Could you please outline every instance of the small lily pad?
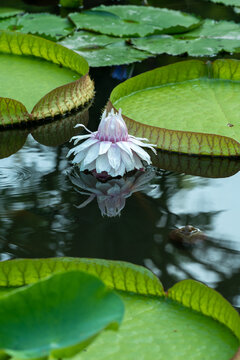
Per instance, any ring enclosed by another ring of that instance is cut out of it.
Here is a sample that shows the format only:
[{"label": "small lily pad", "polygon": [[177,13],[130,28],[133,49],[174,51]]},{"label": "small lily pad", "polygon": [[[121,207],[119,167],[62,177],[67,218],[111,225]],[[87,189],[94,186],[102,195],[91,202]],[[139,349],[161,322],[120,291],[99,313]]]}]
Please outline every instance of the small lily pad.
[{"label": "small lily pad", "polygon": [[4,30],[19,31],[23,33],[30,34],[35,34],[55,41],[65,37],[71,33],[74,28],[70,21],[66,18],[62,18],[56,15],[48,13],[32,13],[30,14],[26,14],[12,18],[0,21],[0,30]]},{"label": "small lily pad", "polygon": [[84,58],[72,51],[62,46],[39,37],[12,32],[6,32],[2,31],[0,34],[0,65],[1,69],[0,76],[0,86],[1,90],[0,107],[0,124],[4,126],[7,125],[15,125],[24,121],[26,122],[56,116],[54,115],[63,114],[88,102],[94,96],[94,86],[88,75],[88,64]]},{"label": "small lily pad", "polygon": [[[124,262],[95,259],[61,258],[50,259],[20,260],[7,261],[0,263],[0,286],[7,286],[21,285],[36,282],[36,287],[40,278],[44,278],[50,274],[75,270],[79,270],[95,276],[102,280],[109,289],[114,288],[125,304],[125,313],[123,321],[117,333],[111,329],[103,332],[87,346],[86,351],[81,351],[72,358],[76,360],[90,359],[103,360],[107,358],[122,360],[137,358],[167,360],[165,359],[178,360],[228,360],[236,353],[240,343],[240,318],[237,312],[219,293],[196,281],[190,280],[181,281],[165,292],[161,283],[155,275],[145,268]],[[10,295],[14,297],[14,290],[11,290]],[[55,304],[53,295],[50,300]],[[71,284],[71,275],[68,280]],[[4,300],[4,294],[0,302]],[[65,298],[68,294],[63,293]],[[42,306],[40,301],[38,307]]]},{"label": "small lily pad", "polygon": [[84,31],[80,31],[71,36],[70,36],[61,41],[60,44],[70,49],[75,50],[79,54],[83,56],[88,62],[91,67],[95,67],[116,65],[127,64],[138,61],[142,61],[152,55],[149,53],[135,49],[129,45],[122,39],[105,35],[101,35],[88,32]]},{"label": "small lily pad", "polygon": [[240,40],[239,36],[240,30],[240,25],[229,21],[216,21],[208,19],[204,21],[202,26],[187,33],[173,36],[167,35],[156,35],[148,37],[132,39],[132,44],[138,49],[146,51],[156,55],[157,54],[167,53],[173,55],[178,55],[186,52],[192,56],[213,56],[221,51],[232,52],[240,52]]},{"label": "small lily pad", "polygon": [[148,138],[151,143],[155,143],[160,149],[191,154],[222,156],[240,156],[240,125],[239,121],[240,103],[240,60],[217,60],[212,63],[207,63],[197,60],[190,60],[173,64],[144,73],[123,82],[114,89],[110,95],[109,110],[113,105],[117,110],[121,108],[130,133],[142,137]]},{"label": "small lily pad", "polygon": [[68,353],[72,355],[81,349],[81,344],[90,339],[111,324],[119,325],[123,317],[124,307],[122,301],[114,292],[110,290],[98,279],[91,275],[77,271],[72,271],[60,274],[56,274],[29,286],[8,293],[0,297],[0,314],[1,318],[0,329],[0,348],[10,355],[19,359],[36,359],[50,354],[58,356],[66,356]]},{"label": "small lily pad", "polygon": [[75,13],[69,14],[69,17],[77,27],[79,29],[91,30],[105,34],[122,37],[133,36],[144,36],[156,33],[174,33],[186,31],[199,25],[199,19],[194,16],[183,13],[179,11],[150,7],[129,5],[106,6],[102,5],[91,10],[80,13]]}]

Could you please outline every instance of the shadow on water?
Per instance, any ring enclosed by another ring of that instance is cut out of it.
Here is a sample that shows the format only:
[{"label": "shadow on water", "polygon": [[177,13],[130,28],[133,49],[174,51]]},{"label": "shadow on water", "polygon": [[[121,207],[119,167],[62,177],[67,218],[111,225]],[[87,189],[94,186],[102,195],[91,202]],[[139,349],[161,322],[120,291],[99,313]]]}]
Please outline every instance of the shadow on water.
[{"label": "shadow on water", "polygon": [[[80,173],[81,180],[72,181],[69,177],[70,163],[66,156],[71,145],[67,141],[80,130],[72,127],[78,122],[82,122],[92,130],[96,129],[101,112],[106,103],[111,91],[120,81],[115,68],[91,69],[91,75],[96,84],[96,95],[93,106],[78,114],[28,130],[11,130],[0,133],[0,259],[27,257],[75,256],[125,260],[148,267],[159,276],[167,288],[180,279],[193,278],[201,281],[217,289],[238,308],[240,308],[240,284],[239,280],[240,262],[239,209],[240,198],[239,187],[240,176],[239,171],[240,165],[239,160],[203,158],[186,156],[161,152],[152,160],[155,167],[147,181],[139,181],[143,174],[131,174],[129,178],[111,185],[97,185],[96,180]],[[214,18],[236,19],[237,15],[229,8],[203,1],[180,1],[172,0],[167,2],[168,8],[179,9]],[[189,225],[200,228],[205,237],[189,244],[175,244],[169,236],[172,230]],[[186,57],[173,57],[165,55],[147,60],[129,69],[134,75],[158,66],[186,59]],[[95,194],[86,206],[79,208],[91,195],[92,188]],[[166,1],[149,1],[149,4],[166,5]],[[108,192],[111,186],[115,186],[115,198]],[[127,74],[129,70],[121,67],[122,74]],[[117,216],[109,217],[108,209]],[[101,198],[96,196],[96,187],[100,193]]]}]

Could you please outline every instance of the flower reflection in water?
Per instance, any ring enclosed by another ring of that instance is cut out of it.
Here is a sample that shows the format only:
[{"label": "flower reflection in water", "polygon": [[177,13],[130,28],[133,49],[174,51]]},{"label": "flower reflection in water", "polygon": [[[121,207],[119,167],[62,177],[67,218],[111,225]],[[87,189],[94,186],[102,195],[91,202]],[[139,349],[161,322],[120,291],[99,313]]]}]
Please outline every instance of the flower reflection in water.
[{"label": "flower reflection in water", "polygon": [[106,181],[101,181],[91,173],[87,174],[79,171],[75,168],[72,172],[68,174],[70,181],[76,186],[75,190],[81,194],[88,195],[88,199],[78,206],[78,208],[83,208],[96,198],[101,212],[102,216],[114,217],[119,215],[125,206],[126,200],[129,197],[134,193],[140,191],[152,196],[158,191],[158,185],[152,184],[149,182],[156,176],[154,168],[149,167],[144,171],[140,170],[131,175],[120,178],[112,178]]}]

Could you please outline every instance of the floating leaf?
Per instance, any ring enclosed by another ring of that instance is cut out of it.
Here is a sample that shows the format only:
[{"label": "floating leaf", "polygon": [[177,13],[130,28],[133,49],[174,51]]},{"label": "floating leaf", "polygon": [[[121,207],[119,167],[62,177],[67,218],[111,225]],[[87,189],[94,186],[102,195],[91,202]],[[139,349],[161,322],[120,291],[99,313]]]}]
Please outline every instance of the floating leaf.
[{"label": "floating leaf", "polygon": [[219,3],[223,4],[227,6],[240,6],[240,0],[208,0],[206,1],[210,1],[214,3]]},{"label": "floating leaf", "polygon": [[23,10],[11,8],[7,8],[3,7],[5,8],[0,8],[0,19],[11,17],[17,15],[24,12],[23,11]]},{"label": "floating leaf", "polygon": [[221,157],[199,156],[199,157],[182,154],[163,151],[159,150],[157,153],[157,155],[151,154],[151,158],[153,166],[162,169],[179,173],[210,178],[223,178],[232,176],[240,171],[240,166],[239,159],[235,159],[230,157]]},{"label": "floating leaf", "polygon": [[112,91],[108,108],[114,107],[117,109],[121,108],[130,133],[137,136],[148,138],[151,143],[155,143],[160,149],[192,154],[223,156],[240,156],[240,125],[239,121],[240,103],[240,60],[217,60],[210,65],[196,59],[173,64],[143,73],[120,84]]},{"label": "floating leaf", "polygon": [[124,40],[117,38],[112,37],[105,35],[101,35],[88,32],[84,31],[80,31],[60,42],[60,44],[65,46],[70,49],[74,50],[85,58],[88,62],[91,67],[108,66],[113,65],[128,64],[134,62],[143,60],[147,58],[151,55],[143,51],[139,51],[126,44]]},{"label": "floating leaf", "polygon": [[26,14],[12,18],[0,21],[0,30],[14,30],[19,31],[23,33],[29,33],[38,35],[53,40],[58,40],[70,34],[73,30],[73,26],[67,18],[62,18],[56,15],[47,13],[33,13],[29,14]]},{"label": "floating leaf", "polygon": [[119,324],[122,320],[124,308],[121,300],[114,292],[110,290],[98,279],[91,275],[77,271],[73,271],[60,274],[56,274],[35,284],[13,291],[6,295],[0,298],[0,314],[1,318],[0,329],[0,348],[5,350],[6,353],[19,359],[33,359],[42,357],[50,354],[58,356],[65,356],[76,353],[79,349],[82,343],[90,339],[110,324]]},{"label": "floating leaf", "polygon": [[6,32],[2,31],[0,34],[0,62],[1,66],[0,81],[1,98],[0,99],[0,124],[4,126],[7,125],[15,125],[24,121],[35,120],[62,114],[87,103],[94,96],[94,86],[88,75],[88,64],[84,58],[72,51],[62,46],[41,38],[30,35],[12,32]]},{"label": "floating leaf", "polygon": [[239,35],[240,31],[240,25],[229,21],[223,21],[205,20],[202,26],[185,34],[172,36],[168,35],[156,35],[140,39],[140,38],[132,39],[132,43],[136,48],[155,54],[167,53],[173,55],[178,55],[186,52],[192,56],[215,56],[219,51],[234,52],[240,52],[240,39]]},{"label": "floating leaf", "polygon": [[117,36],[144,36],[156,33],[173,33],[187,31],[190,29],[199,25],[199,19],[193,16],[177,11],[151,7],[127,5],[106,6],[102,5],[89,11],[85,11],[81,13],[75,13],[69,14],[69,17],[77,27],[79,29],[91,30],[105,34]]},{"label": "floating leaf", "polygon": [[90,359],[102,360],[107,358],[112,359],[125,360],[131,357],[148,359],[195,360],[229,360],[236,352],[239,346],[240,334],[240,321],[239,314],[221,295],[204,285],[192,280],[187,280],[180,282],[164,293],[162,286],[157,277],[148,270],[141,267],[123,262],[119,262],[93,259],[61,258],[51,259],[17,260],[0,262],[0,281],[2,286],[22,285],[30,282],[36,282],[52,273],[77,269],[93,274],[103,281],[107,286],[122,291],[117,291],[124,302],[126,311],[123,322],[117,334],[110,330],[103,332],[87,347],[86,351],[79,352],[74,358],[75,360]]}]

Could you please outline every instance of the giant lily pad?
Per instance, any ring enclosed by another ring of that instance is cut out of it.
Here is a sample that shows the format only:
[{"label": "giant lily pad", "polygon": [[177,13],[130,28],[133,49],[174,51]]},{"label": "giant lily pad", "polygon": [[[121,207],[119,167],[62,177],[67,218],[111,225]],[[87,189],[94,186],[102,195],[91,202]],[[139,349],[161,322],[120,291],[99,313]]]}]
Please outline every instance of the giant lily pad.
[{"label": "giant lily pad", "polygon": [[234,52],[240,52],[240,40],[239,36],[240,30],[240,25],[229,21],[216,21],[208,19],[204,21],[202,26],[189,32],[184,34],[171,36],[172,35],[157,35],[141,38],[132,39],[132,44],[138,49],[146,51],[155,54],[167,53],[173,55],[178,55],[186,52],[192,56],[215,56],[219,51]]},{"label": "giant lily pad", "polygon": [[155,358],[161,360],[169,359],[174,360],[229,360],[236,352],[240,342],[240,321],[239,314],[220,294],[200,283],[192,280],[181,281],[165,292],[158,278],[147,269],[124,262],[89,259],[65,258],[50,259],[18,260],[0,262],[0,285],[5,293],[7,288],[11,286],[22,286],[30,283],[34,283],[54,273],[78,270],[94,275],[103,281],[108,288],[114,288],[124,301],[126,311],[123,322],[117,333],[111,330],[103,332],[87,347],[86,351],[79,352],[73,359],[114,359],[123,360],[135,358],[141,358],[146,360]]},{"label": "giant lily pad", "polygon": [[124,307],[121,299],[104,285],[99,279],[91,275],[77,271],[72,271],[61,274],[56,274],[48,278],[0,297],[0,314],[1,318],[0,329],[0,348],[10,355],[20,359],[34,359],[49,355],[63,356],[69,354],[79,351],[82,343],[90,339],[110,324],[115,323],[119,324],[122,320]]},{"label": "giant lily pad", "polygon": [[109,66],[113,65],[128,64],[134,62],[143,60],[151,56],[151,54],[135,49],[127,44],[124,40],[119,38],[84,31],[80,31],[71,36],[70,36],[59,43],[75,51],[84,57],[88,62],[91,67]]},{"label": "giant lily pad", "polygon": [[89,11],[85,11],[81,13],[75,13],[69,14],[69,17],[77,27],[79,29],[91,30],[105,34],[117,36],[144,36],[156,33],[173,33],[187,31],[191,28],[199,25],[199,19],[194,16],[177,11],[159,8],[141,6],[127,5],[106,6],[102,5]]},{"label": "giant lily pad", "polygon": [[88,102],[94,96],[94,85],[88,75],[89,66],[84,58],[72,51],[60,45],[44,39],[30,35],[18,33],[1,31],[0,36],[0,89],[1,93],[0,104],[0,124],[4,126],[7,125],[15,125],[25,121],[32,121],[54,116],[59,114],[63,114]]},{"label": "giant lily pad", "polygon": [[128,80],[120,84],[112,91],[107,108],[115,107],[117,109],[121,108],[129,130],[131,134],[147,138],[160,149],[191,154],[222,156],[240,156],[240,125],[239,121],[240,103],[240,60],[217,60],[212,63],[207,63],[197,60],[190,60],[173,64],[144,73]]}]

